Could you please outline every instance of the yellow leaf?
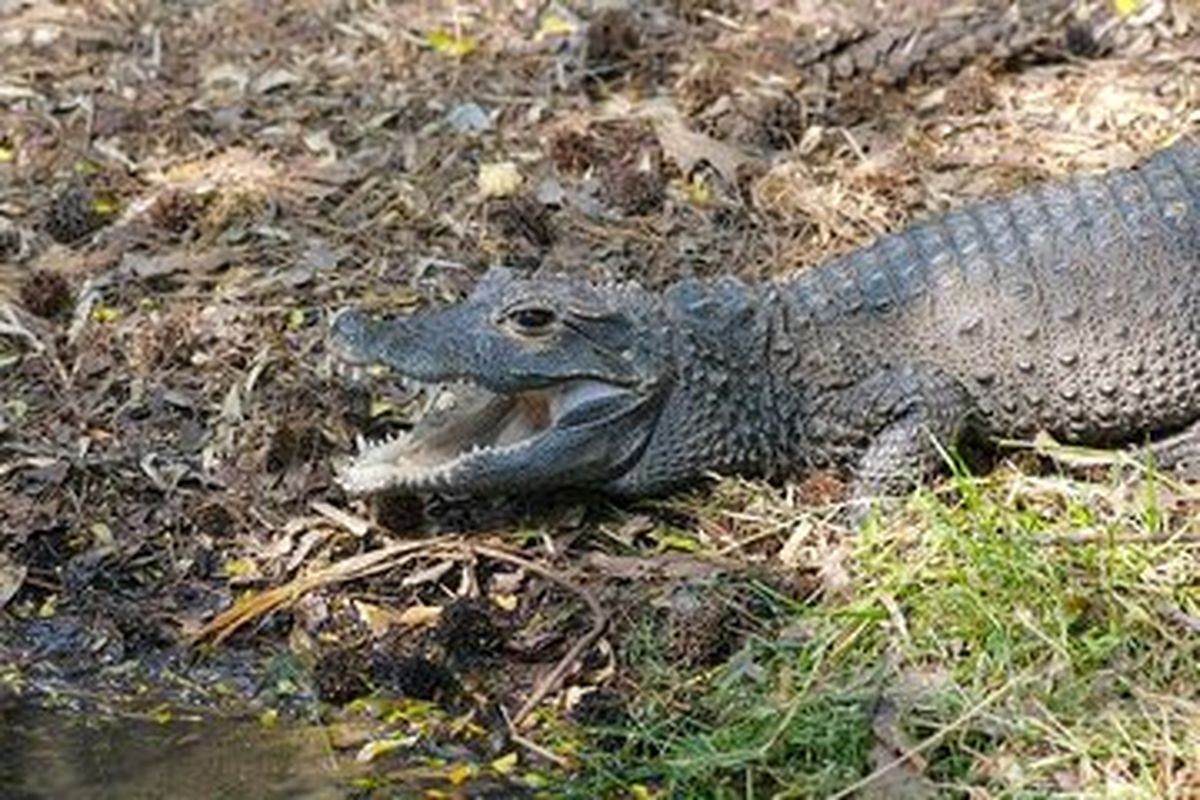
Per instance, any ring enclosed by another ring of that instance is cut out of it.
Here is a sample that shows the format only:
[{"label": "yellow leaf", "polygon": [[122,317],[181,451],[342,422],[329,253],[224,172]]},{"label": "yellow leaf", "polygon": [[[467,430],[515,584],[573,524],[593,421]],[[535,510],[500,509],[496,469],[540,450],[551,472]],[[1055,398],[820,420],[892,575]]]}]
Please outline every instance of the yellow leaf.
[{"label": "yellow leaf", "polygon": [[518,763],[518,754],[514,751],[497,758],[490,763],[490,768],[499,775],[508,775],[515,769]]},{"label": "yellow leaf", "polygon": [[242,578],[254,576],[258,574],[258,567],[251,559],[245,558],[227,560],[222,568],[227,577],[236,578]]},{"label": "yellow leaf", "polygon": [[464,763],[453,767],[447,772],[447,777],[451,784],[456,786],[460,786],[472,777],[474,773],[474,769],[473,765]]},{"label": "yellow leaf", "polygon": [[496,163],[481,164],[477,178],[478,189],[481,195],[486,198],[496,198],[510,196],[518,191],[523,181],[522,177],[515,163],[508,161]]},{"label": "yellow leaf", "polygon": [[356,754],[355,759],[356,763],[369,763],[382,756],[400,749],[412,747],[418,740],[416,736],[411,737],[403,737],[371,741],[364,745]]},{"label": "yellow leaf", "polygon": [[353,601],[354,606],[364,624],[377,636],[384,635],[391,627],[406,628],[418,627],[434,624],[440,619],[442,610],[441,606],[414,605],[402,611],[360,601]]},{"label": "yellow leaf", "polygon": [[89,204],[89,207],[92,213],[98,216],[111,216],[116,214],[120,209],[120,203],[115,197],[108,195],[101,195],[93,198]]},{"label": "yellow leaf", "polygon": [[713,193],[711,186],[702,175],[696,174],[688,182],[686,186],[686,190],[688,198],[693,204],[700,205],[707,205],[712,201]]},{"label": "yellow leaf", "polygon": [[304,308],[293,308],[288,313],[286,326],[289,331],[295,331],[301,328],[304,324],[306,317]]},{"label": "yellow leaf", "polygon": [[1113,5],[1118,15],[1122,17],[1129,17],[1141,10],[1143,4],[1143,0],[1113,0]]},{"label": "yellow leaf", "polygon": [[411,725],[421,725],[438,719],[438,707],[429,702],[410,699],[395,703],[393,708],[383,717],[388,724],[405,723]]},{"label": "yellow leaf", "polygon": [[442,606],[414,605],[407,608],[396,617],[396,623],[399,625],[413,627],[432,624],[440,621]]},{"label": "yellow leaf", "polygon": [[518,607],[519,599],[515,594],[503,593],[498,593],[490,596],[491,601],[499,608],[507,612],[512,612]]},{"label": "yellow leaf", "polygon": [[525,784],[534,789],[547,788],[550,784],[549,778],[539,773],[530,771],[524,774],[522,778]]},{"label": "yellow leaf", "polygon": [[259,717],[259,722],[262,727],[268,729],[276,727],[279,720],[279,712],[275,709],[266,709]]},{"label": "yellow leaf", "polygon": [[5,163],[13,161],[15,158],[15,148],[5,144],[0,144],[0,163]]},{"label": "yellow leaf", "polygon": [[535,38],[540,39],[555,36],[568,36],[576,32],[577,26],[572,22],[559,14],[549,13],[542,17]]},{"label": "yellow leaf", "polygon": [[681,535],[671,534],[663,534],[656,537],[660,551],[671,550],[675,550],[685,552],[698,552],[701,548],[700,544],[693,539]]},{"label": "yellow leaf", "polygon": [[59,601],[58,595],[49,595],[37,610],[37,617],[43,619],[54,616],[57,610],[57,605]]},{"label": "yellow leaf", "polygon": [[103,305],[98,305],[93,310],[90,317],[95,321],[101,323],[110,323],[115,321],[120,318],[120,311],[115,308]]},{"label": "yellow leaf", "polygon": [[102,548],[111,547],[114,543],[114,537],[110,527],[101,520],[92,524],[89,529],[92,536],[93,543],[95,547]]},{"label": "yellow leaf", "polygon": [[426,44],[435,51],[442,54],[458,58],[466,57],[477,49],[477,43],[472,37],[464,36],[442,30],[435,30],[425,37]]}]

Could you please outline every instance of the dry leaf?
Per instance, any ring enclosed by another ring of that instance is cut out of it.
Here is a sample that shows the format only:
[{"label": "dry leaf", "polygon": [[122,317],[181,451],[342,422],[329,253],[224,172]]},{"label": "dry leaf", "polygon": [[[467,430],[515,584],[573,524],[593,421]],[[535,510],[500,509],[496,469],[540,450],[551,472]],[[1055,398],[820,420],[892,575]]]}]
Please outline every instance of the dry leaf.
[{"label": "dry leaf", "polygon": [[289,70],[282,68],[274,68],[266,71],[253,81],[252,90],[258,93],[268,93],[277,89],[294,85],[301,82],[300,76]]},{"label": "dry leaf", "polygon": [[490,768],[499,775],[508,775],[515,769],[518,764],[518,753],[514,751],[497,758],[490,762]]},{"label": "dry leaf", "polygon": [[846,561],[849,555],[847,545],[840,544],[830,548],[822,554],[818,574],[825,599],[848,597],[854,585],[846,567]]},{"label": "dry leaf", "polygon": [[802,519],[796,524],[788,538],[780,549],[778,558],[786,567],[795,567],[799,562],[799,553],[804,543],[809,540],[814,528],[813,524],[810,520]]},{"label": "dry leaf", "polygon": [[479,192],[485,198],[498,198],[514,195],[520,188],[524,180],[514,162],[507,161],[480,165],[477,181]]},{"label": "dry leaf", "polygon": [[27,575],[27,568],[23,565],[18,564],[5,554],[0,551],[0,609],[4,608],[20,589]]},{"label": "dry leaf", "polygon": [[1137,13],[1143,6],[1143,0],[1113,0],[1113,6],[1119,16],[1124,17],[1129,17]]},{"label": "dry leaf", "polygon": [[674,161],[684,175],[689,175],[701,163],[709,163],[728,184],[736,185],[738,168],[751,160],[749,156],[736,148],[704,134],[689,129],[680,118],[669,118],[655,120],[655,133],[666,156]]},{"label": "dry leaf", "polygon": [[469,763],[463,763],[451,767],[447,773],[447,778],[452,785],[459,786],[469,780],[475,774],[475,767]]},{"label": "dry leaf", "polygon": [[551,12],[543,15],[540,20],[538,29],[535,34],[535,39],[539,40],[550,37],[571,36],[578,30],[578,24],[574,21],[561,14]]},{"label": "dry leaf", "polygon": [[407,736],[368,742],[357,753],[354,760],[358,763],[370,763],[380,757],[401,749],[411,748],[418,742],[420,737],[416,735]]},{"label": "dry leaf", "polygon": [[440,618],[442,611],[440,606],[415,605],[400,611],[383,606],[354,600],[353,605],[361,620],[377,639],[394,629],[405,629],[430,625],[436,623]]},{"label": "dry leaf", "polygon": [[413,573],[404,578],[401,583],[402,587],[408,588],[438,581],[450,570],[454,567],[456,562],[447,560],[435,564],[425,569]]},{"label": "dry leaf", "polygon": [[519,599],[516,594],[500,593],[494,593],[490,595],[491,602],[503,611],[510,612],[514,611],[517,607],[519,603]]},{"label": "dry leaf", "polygon": [[313,501],[310,505],[311,509],[327,519],[333,522],[354,536],[360,538],[366,535],[371,527],[370,521],[322,501]]}]

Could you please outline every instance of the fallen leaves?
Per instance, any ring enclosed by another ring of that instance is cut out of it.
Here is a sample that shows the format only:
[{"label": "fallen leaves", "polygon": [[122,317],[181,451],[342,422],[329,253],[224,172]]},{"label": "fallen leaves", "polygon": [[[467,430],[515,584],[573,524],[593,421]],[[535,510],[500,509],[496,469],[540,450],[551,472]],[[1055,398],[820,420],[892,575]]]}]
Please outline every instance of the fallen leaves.
[{"label": "fallen leaves", "polygon": [[750,156],[738,149],[704,134],[689,129],[678,115],[667,115],[655,120],[655,132],[666,156],[676,163],[684,175],[690,175],[702,162],[711,165],[729,185],[736,185],[739,168],[753,160]]},{"label": "fallen leaves", "polygon": [[424,43],[437,53],[459,59],[465,58],[475,52],[478,48],[478,42],[471,37],[463,34],[444,30],[435,30],[424,36]]},{"label": "fallen leaves", "polygon": [[524,180],[516,164],[510,160],[501,162],[481,164],[478,171],[477,184],[480,195],[484,198],[501,198],[515,195],[520,189]]},{"label": "fallen leaves", "polygon": [[738,147],[721,141],[691,128],[681,113],[672,102],[663,100],[635,102],[619,97],[609,102],[602,110],[599,119],[642,119],[650,121],[665,156],[676,164],[685,177],[689,177],[702,164],[709,164],[730,186],[737,186],[739,168],[756,161],[755,157]]},{"label": "fallen leaves", "polygon": [[19,564],[4,552],[0,551],[0,611],[4,608],[15,596],[24,584],[28,571],[26,566]]},{"label": "fallen leaves", "polygon": [[373,637],[380,638],[392,632],[436,625],[441,618],[443,610],[442,606],[414,605],[399,611],[385,606],[361,601],[354,601],[354,607],[360,619],[367,627]]}]

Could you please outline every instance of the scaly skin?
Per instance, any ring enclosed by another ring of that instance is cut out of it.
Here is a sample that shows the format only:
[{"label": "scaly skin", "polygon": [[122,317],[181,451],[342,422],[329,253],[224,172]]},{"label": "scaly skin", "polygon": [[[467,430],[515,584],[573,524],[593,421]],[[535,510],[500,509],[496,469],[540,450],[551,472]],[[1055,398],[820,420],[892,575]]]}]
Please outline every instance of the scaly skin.
[{"label": "scaly skin", "polygon": [[[354,311],[342,315],[334,325],[335,340],[356,360],[377,360],[423,380],[469,379],[504,396],[530,390],[553,393],[568,379],[615,387],[604,400],[612,422],[589,429],[553,424],[518,452],[490,453],[470,464],[444,458],[435,481],[420,466],[390,474],[380,458],[366,480],[357,480],[353,465],[342,473],[346,488],[365,492],[391,487],[468,492],[526,492],[559,485],[592,486],[624,494],[655,493],[711,473],[785,474],[820,464],[850,468],[860,498],[900,489],[930,474],[941,462],[936,444],[953,445],[968,426],[987,436],[1024,437],[1045,430],[1063,441],[1097,445],[1167,441],[1161,452],[1175,462],[1195,460],[1200,401],[1200,147],[1186,139],[1133,168],[1034,189],[970,206],[917,225],[783,282],[750,285],[731,278],[680,282],[659,295],[628,285],[608,288],[561,276],[524,279],[496,270],[465,303],[411,318],[377,323]],[[528,310],[548,313],[552,323],[532,335],[510,315],[529,322]]]},{"label": "scaly skin", "polygon": [[989,61],[994,63],[1062,61],[1072,56],[1101,55],[1118,46],[1123,20],[1110,3],[1103,0],[988,0],[972,3],[946,3],[939,10],[922,9],[896,21],[882,22],[868,13],[845,30],[822,31],[822,35],[801,38],[795,60],[814,80],[828,82],[868,79],[883,85],[899,85],[911,81],[953,75],[972,62]]}]

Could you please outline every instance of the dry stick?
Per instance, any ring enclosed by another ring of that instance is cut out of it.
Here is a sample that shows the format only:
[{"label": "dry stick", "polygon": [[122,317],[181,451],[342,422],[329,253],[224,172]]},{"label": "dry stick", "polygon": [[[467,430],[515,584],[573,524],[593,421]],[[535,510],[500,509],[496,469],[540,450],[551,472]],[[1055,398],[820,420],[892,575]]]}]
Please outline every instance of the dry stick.
[{"label": "dry stick", "polygon": [[828,800],[841,800],[865,788],[896,768],[940,743],[948,734],[961,727],[980,714],[1016,686],[1020,681],[1015,680],[1007,683],[987,696],[949,724],[914,747],[874,771],[863,778],[831,796]]},{"label": "dry stick", "polygon": [[511,741],[515,744],[528,750],[534,754],[556,764],[562,769],[568,769],[572,766],[569,760],[525,737],[517,729],[512,719],[505,708],[500,704],[500,712],[503,717],[507,727]]},{"label": "dry stick", "polygon": [[365,577],[396,566],[390,559],[402,555],[410,557],[425,551],[433,551],[446,548],[446,543],[414,542],[403,542],[346,559],[322,570],[293,580],[287,584],[267,590],[246,600],[237,603],[212,619],[190,638],[193,644],[211,637],[214,644],[219,644],[247,623],[296,600],[306,593],[321,586]]},{"label": "dry stick", "polygon": [[554,571],[535,562],[499,549],[480,545],[464,545],[464,548],[478,554],[517,565],[537,574],[582,598],[589,608],[594,619],[592,628],[572,646],[551,671],[537,683],[528,698],[511,720],[510,728],[514,731],[547,695],[556,689],[571,666],[582,654],[598,640],[607,626],[608,615],[590,591],[563,577]]},{"label": "dry stick", "polygon": [[1101,531],[1084,531],[1066,534],[1051,534],[1034,537],[1034,544],[1045,546],[1068,546],[1110,542],[1115,545],[1127,545],[1190,544],[1200,543],[1200,534],[1191,534],[1169,533],[1144,535],[1130,534],[1113,534]]}]

